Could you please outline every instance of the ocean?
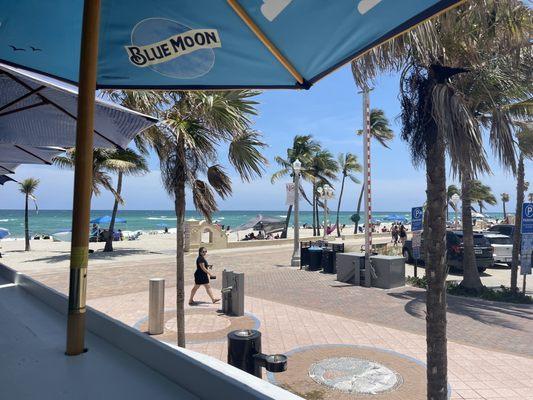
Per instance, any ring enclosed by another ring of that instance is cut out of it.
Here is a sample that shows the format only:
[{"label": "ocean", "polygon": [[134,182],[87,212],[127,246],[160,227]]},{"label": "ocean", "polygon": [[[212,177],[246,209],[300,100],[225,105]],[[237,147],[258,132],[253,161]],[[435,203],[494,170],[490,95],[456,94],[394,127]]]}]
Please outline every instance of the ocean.
[{"label": "ocean", "polygon": [[[134,231],[139,230],[143,231],[162,230],[166,224],[169,228],[175,227],[176,218],[173,210],[119,210],[118,217],[126,220],[126,222],[116,224],[116,228],[125,231]],[[30,235],[43,234],[52,234],[58,232],[70,230],[72,217],[71,210],[30,210],[29,215]],[[270,217],[286,218],[286,210],[280,211],[220,211],[214,214],[213,220],[223,225],[233,227],[240,225],[255,217],[259,214]],[[0,210],[0,228],[9,229],[11,238],[20,238],[24,236],[24,210]],[[383,211],[373,213],[373,218],[380,220],[389,215],[393,214],[403,216],[410,220],[410,211]],[[300,224],[312,224],[312,211],[300,211]],[[348,225],[354,224],[350,219],[352,212],[340,212],[340,223]],[[92,210],[91,219],[112,214],[109,210]],[[199,220],[204,219],[195,211],[186,211],[186,219],[194,218]],[[485,213],[496,218],[502,218],[503,213]],[[334,223],[337,214],[333,211],[330,215],[330,222]],[[324,215],[320,214],[321,223]],[[361,222],[364,214],[361,213]],[[454,218],[452,213],[449,218]]]}]

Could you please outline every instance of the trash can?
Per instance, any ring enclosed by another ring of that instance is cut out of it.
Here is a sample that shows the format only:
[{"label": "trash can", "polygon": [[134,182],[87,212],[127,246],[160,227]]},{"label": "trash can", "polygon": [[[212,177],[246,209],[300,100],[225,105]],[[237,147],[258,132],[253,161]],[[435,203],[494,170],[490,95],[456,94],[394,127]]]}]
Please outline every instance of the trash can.
[{"label": "trash can", "polygon": [[321,269],[322,257],[322,253],[323,249],[320,247],[311,247],[308,249],[309,253],[309,264],[308,269],[311,270],[317,270]]},{"label": "trash can", "polygon": [[333,274],[336,273],[335,263],[335,259],[336,253],[333,249],[327,248],[322,250],[322,268],[324,273],[329,273]]}]

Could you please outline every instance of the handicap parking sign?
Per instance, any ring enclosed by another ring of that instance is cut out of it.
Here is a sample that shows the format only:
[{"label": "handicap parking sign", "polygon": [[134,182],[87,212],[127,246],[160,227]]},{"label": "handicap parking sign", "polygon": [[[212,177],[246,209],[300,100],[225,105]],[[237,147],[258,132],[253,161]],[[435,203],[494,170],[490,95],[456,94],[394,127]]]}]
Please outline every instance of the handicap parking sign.
[{"label": "handicap parking sign", "polygon": [[423,208],[421,207],[414,207],[413,209],[412,207],[411,220],[411,230],[414,231],[421,231],[422,229],[423,212]]}]

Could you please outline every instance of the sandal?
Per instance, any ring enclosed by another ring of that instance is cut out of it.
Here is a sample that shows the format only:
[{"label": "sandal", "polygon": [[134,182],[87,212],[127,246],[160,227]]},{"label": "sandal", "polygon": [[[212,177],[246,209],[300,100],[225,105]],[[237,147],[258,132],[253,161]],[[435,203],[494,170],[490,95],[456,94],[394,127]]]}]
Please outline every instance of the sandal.
[{"label": "sandal", "polygon": [[189,304],[191,306],[195,306],[197,303],[194,301],[189,301],[188,305]]},{"label": "sandal", "polygon": [[221,300],[219,299],[215,299],[213,300],[212,301],[213,305],[214,304],[219,302]]}]

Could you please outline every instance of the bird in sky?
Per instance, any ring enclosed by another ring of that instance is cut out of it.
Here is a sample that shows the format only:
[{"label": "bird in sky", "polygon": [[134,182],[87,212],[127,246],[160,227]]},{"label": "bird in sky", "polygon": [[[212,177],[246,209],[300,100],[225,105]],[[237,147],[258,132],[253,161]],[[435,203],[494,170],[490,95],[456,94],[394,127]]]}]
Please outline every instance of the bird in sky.
[{"label": "bird in sky", "polygon": [[32,50],[33,51],[35,52],[42,51],[42,49],[31,46],[29,46]]},{"label": "bird in sky", "polygon": [[9,47],[11,47],[13,51],[27,51],[23,48],[18,48],[12,45],[9,45]]}]

